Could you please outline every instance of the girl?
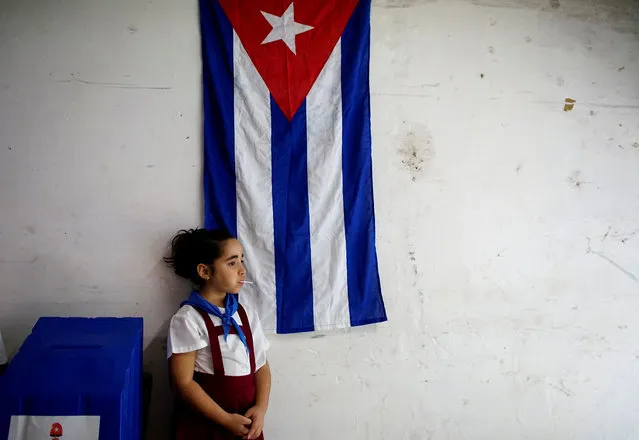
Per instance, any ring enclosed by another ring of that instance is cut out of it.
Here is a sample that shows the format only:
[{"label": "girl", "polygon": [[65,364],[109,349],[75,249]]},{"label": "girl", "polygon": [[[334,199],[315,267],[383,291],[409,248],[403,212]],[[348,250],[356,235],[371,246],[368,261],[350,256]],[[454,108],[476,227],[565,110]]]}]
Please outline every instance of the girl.
[{"label": "girl", "polygon": [[171,379],[179,399],[176,409],[176,440],[198,440],[263,439],[262,430],[269,399],[271,378],[266,354],[269,344],[264,334],[257,314],[251,309],[238,303],[237,295],[245,281],[246,272],[243,259],[243,249],[239,242],[227,232],[220,230],[195,229],[179,232],[172,240],[170,257],[164,258],[178,276],[188,279],[195,285],[195,289],[171,319],[167,346]]}]

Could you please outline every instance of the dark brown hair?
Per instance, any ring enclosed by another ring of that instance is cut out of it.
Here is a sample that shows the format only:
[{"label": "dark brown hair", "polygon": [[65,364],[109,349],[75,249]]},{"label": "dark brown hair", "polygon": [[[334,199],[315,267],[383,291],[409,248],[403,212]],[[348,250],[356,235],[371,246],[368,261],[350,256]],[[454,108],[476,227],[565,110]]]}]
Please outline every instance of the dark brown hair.
[{"label": "dark brown hair", "polygon": [[170,255],[163,259],[174,271],[179,276],[187,279],[196,285],[201,286],[203,281],[200,277],[197,270],[199,264],[211,265],[222,255],[222,246],[225,241],[235,238],[228,231],[221,229],[214,230],[197,228],[196,229],[182,230],[172,239]]}]

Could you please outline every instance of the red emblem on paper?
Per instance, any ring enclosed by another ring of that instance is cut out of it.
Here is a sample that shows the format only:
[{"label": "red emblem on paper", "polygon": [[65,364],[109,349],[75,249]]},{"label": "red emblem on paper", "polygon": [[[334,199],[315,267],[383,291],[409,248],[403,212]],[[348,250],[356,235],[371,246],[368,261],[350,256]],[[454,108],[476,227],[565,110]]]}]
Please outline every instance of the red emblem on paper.
[{"label": "red emblem on paper", "polygon": [[59,438],[63,436],[63,428],[61,424],[59,423],[53,423],[51,427],[50,433],[50,437],[54,440],[58,440]]}]

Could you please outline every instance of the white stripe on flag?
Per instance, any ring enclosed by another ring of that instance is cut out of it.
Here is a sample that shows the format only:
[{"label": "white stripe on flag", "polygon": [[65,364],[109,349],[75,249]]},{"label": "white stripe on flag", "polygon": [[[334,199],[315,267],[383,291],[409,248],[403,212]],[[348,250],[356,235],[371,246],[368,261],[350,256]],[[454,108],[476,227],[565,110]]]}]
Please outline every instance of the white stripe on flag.
[{"label": "white stripe on flag", "polygon": [[263,328],[268,331],[274,331],[276,327],[276,295],[274,249],[273,202],[272,194],[271,123],[270,95],[268,89],[245,50],[237,34],[233,31],[234,87],[234,111],[235,159],[238,237],[244,246],[248,277],[254,285],[246,285],[243,289],[242,301],[258,309]]},{"label": "white stripe on flag", "polygon": [[342,162],[342,101],[341,78],[341,39],[337,44],[307,98],[307,148],[311,249],[314,318],[315,330],[350,326],[347,275],[346,246],[344,220]]}]

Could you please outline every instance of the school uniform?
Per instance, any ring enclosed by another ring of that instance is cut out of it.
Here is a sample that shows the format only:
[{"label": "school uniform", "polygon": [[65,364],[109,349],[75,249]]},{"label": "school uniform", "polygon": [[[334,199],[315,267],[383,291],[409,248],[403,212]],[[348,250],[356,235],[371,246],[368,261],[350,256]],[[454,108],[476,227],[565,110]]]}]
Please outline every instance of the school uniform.
[{"label": "school uniform", "polygon": [[[194,379],[227,413],[244,415],[255,403],[256,395],[255,372],[266,364],[266,352],[269,346],[257,314],[253,309],[240,303],[232,317],[242,330],[246,344],[242,341],[235,327],[231,326],[225,339],[222,319],[195,306],[187,304],[181,307],[171,320],[168,333],[167,355],[196,351]],[[175,440],[230,440],[236,438],[232,433],[207,418],[184,402],[179,402],[176,409]],[[226,308],[219,308],[223,315]],[[258,440],[264,439],[261,434]]]}]

